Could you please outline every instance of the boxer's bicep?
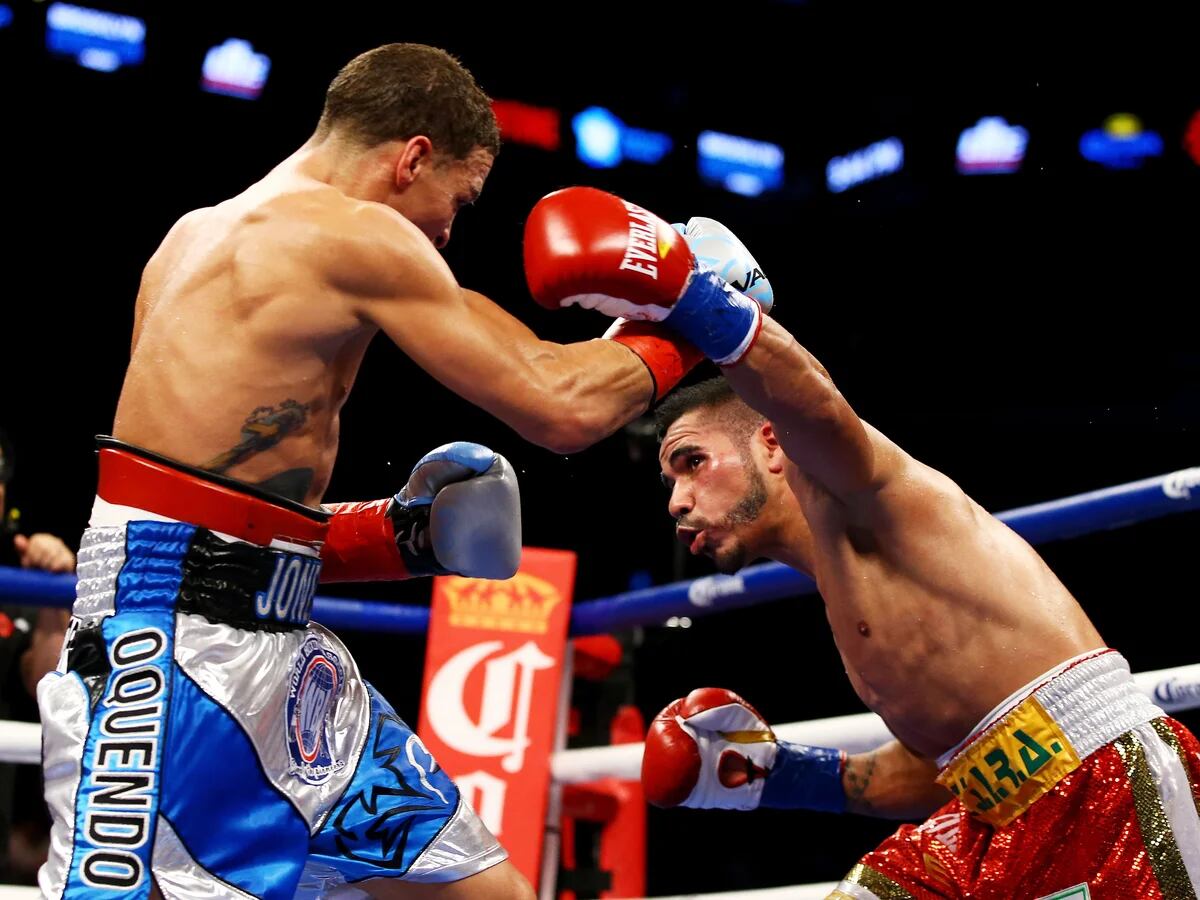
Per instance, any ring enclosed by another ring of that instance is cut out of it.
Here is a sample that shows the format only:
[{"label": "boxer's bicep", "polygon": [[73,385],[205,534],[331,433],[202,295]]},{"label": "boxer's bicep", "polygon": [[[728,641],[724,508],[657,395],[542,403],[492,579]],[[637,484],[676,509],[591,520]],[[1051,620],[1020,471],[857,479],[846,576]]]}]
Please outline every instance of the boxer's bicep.
[{"label": "boxer's bicep", "polygon": [[545,399],[542,375],[537,366],[536,339],[523,325],[491,303],[488,308],[460,288],[444,260],[420,233],[390,216],[370,216],[365,234],[344,229],[344,241],[328,243],[328,257],[314,257],[333,288],[348,301],[351,311],[361,320],[380,329],[417,364],[452,391],[498,417],[525,435],[526,403]]},{"label": "boxer's bicep", "polygon": [[551,355],[523,325],[499,309],[484,315],[456,284],[426,285],[401,298],[384,298],[364,305],[368,317],[398,346],[432,376],[459,395],[504,418],[515,413],[522,397],[545,392],[539,364]]}]

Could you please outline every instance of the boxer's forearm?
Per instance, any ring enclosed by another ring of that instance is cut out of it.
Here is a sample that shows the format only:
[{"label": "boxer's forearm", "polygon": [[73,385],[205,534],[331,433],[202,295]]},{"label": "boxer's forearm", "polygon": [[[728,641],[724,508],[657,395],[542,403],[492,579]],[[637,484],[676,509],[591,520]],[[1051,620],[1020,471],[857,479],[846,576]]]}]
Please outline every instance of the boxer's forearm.
[{"label": "boxer's forearm", "polygon": [[492,410],[525,439],[558,453],[577,452],[609,435],[647,410],[654,393],[654,382],[646,366],[634,352],[611,341],[598,339],[570,344],[541,341],[529,328],[482,295],[465,289],[461,293],[476,322],[492,335],[494,364],[490,367],[477,363],[489,383],[512,382],[503,402]]},{"label": "boxer's forearm", "polygon": [[952,799],[950,794],[933,781],[937,770],[933,763],[916,756],[895,740],[873,751],[849,756],[842,773],[847,802],[847,811],[881,818],[908,819],[924,818]]},{"label": "boxer's forearm", "polygon": [[723,369],[724,373],[738,394],[753,408],[770,420],[786,456],[804,472],[823,484],[835,495],[860,490],[870,484],[873,471],[873,448],[863,424],[833,383],[823,366],[782,326],[767,318],[754,345],[739,364]]},{"label": "boxer's forearm", "polygon": [[646,366],[635,353],[614,341],[598,339],[566,345],[544,344],[544,355],[533,363],[540,372],[540,401],[531,405],[530,421],[520,431],[527,439],[557,452],[568,453],[580,451],[609,435],[647,410],[654,393],[654,383]]}]

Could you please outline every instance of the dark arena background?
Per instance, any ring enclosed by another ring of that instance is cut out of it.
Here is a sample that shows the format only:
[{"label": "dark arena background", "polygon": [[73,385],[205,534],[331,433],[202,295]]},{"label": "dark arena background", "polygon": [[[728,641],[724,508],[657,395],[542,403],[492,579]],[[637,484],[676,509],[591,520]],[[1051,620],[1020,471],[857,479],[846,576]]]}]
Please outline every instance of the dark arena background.
[{"label": "dark arena background", "polygon": [[[706,31],[704,8],[583,10],[572,5],[478,10],[469,5],[86,3],[144,23],[143,49],[54,50],[46,21],[57,3],[0,3],[0,69],[6,100],[0,158],[7,179],[1,423],[16,449],[16,474],[7,492],[24,532],[49,531],[76,547],[95,494],[94,434],[108,434],[125,367],[140,269],[177,217],[241,191],[311,135],[328,81],[354,54],[392,40],[431,43],[455,53],[499,105],[506,141],[480,202],[459,217],[445,256],[462,284],[487,294],[545,338],[565,342],[598,336],[609,322],[589,311],[546,312],[531,301],[522,270],[522,223],[543,194],[574,183],[609,189],[673,221],[710,215],[737,231],[775,285],[775,316],[824,363],[855,410],[919,459],[948,474],[987,509],[1002,510],[1200,465],[1200,322],[1195,262],[1200,251],[1200,72],[1194,63],[1168,73],[1143,45],[1139,55],[1081,54],[1078,64],[1047,64],[1050,42],[1000,39],[982,13],[925,23],[873,4],[742,2]],[[363,499],[395,493],[422,452],[448,440],[479,440],[506,454],[521,477],[525,544],[578,552],[577,602],[712,572],[674,541],[651,428],[642,420],[582,453],[565,457],[535,447],[440,386],[380,336],[372,348],[342,415],[341,446],[328,499]],[[632,702],[646,718],[698,685],[731,687],[776,723],[861,712],[829,633],[819,597],[807,596],[619,633],[624,661],[608,682],[579,687],[577,746],[602,742],[615,706]],[[1044,545],[1039,550],[1135,672],[1197,663],[1197,512]],[[647,834],[649,896],[836,880],[896,823],[806,812],[650,811]],[[424,659],[422,638],[342,631],[366,676],[415,724]],[[329,590],[329,594],[427,603],[428,582]],[[1022,11],[1018,34],[1036,34],[1039,13]],[[579,881],[577,897],[596,896],[602,880]]]}]

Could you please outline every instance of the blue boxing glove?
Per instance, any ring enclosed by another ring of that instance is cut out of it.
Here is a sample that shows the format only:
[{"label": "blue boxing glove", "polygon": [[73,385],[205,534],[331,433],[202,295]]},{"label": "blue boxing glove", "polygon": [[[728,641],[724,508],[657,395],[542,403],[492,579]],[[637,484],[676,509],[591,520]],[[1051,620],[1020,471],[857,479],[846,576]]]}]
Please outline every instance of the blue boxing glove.
[{"label": "blue boxing glove", "polygon": [[405,486],[393,498],[388,510],[394,529],[396,543],[411,575],[454,573],[474,577],[505,579],[514,575],[519,565],[522,544],[519,490],[513,468],[503,456],[482,445],[469,442],[453,442],[430,451],[416,463]]}]

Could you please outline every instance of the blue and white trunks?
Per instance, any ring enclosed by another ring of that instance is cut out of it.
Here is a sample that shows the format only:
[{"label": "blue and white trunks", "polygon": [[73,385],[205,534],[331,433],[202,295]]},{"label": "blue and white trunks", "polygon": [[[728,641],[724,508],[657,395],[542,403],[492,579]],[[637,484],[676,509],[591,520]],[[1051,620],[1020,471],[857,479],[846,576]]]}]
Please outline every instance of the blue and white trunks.
[{"label": "blue and white trunks", "polygon": [[360,893],[342,886],[380,876],[428,883],[460,880],[505,860],[506,854],[410,728],[362,677],[342,641],[308,617],[320,570],[319,549],[327,518],[321,513],[110,441],[102,441],[99,493],[79,553],[77,601],[60,665],[39,684],[46,799],[53,818],[50,854],[38,878],[45,897],[148,897],[154,882],[166,899],[317,896],[337,886],[339,896]]}]

